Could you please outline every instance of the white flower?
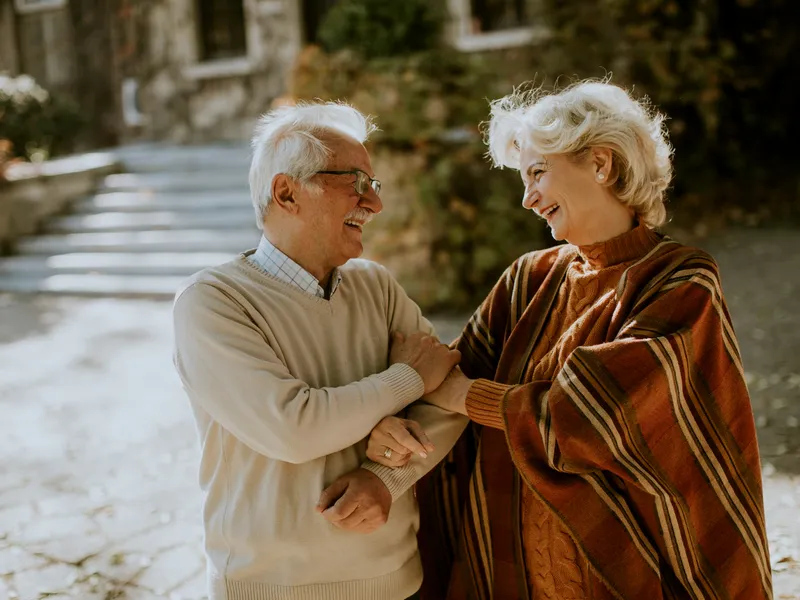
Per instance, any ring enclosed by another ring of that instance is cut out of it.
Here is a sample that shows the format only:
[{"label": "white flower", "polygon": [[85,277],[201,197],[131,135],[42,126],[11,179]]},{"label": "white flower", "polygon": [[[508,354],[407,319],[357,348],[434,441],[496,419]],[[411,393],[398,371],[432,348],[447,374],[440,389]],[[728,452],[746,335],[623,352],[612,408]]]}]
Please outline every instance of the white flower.
[{"label": "white flower", "polygon": [[30,93],[37,87],[38,87],[34,79],[28,75],[23,75],[16,77],[16,87],[18,92],[25,93]]},{"label": "white flower", "polygon": [[0,99],[6,101],[11,100],[16,106],[21,108],[32,103],[37,103],[41,104],[45,102],[49,99],[49,93],[43,88],[29,75],[21,75],[14,78],[4,74],[0,74]]}]

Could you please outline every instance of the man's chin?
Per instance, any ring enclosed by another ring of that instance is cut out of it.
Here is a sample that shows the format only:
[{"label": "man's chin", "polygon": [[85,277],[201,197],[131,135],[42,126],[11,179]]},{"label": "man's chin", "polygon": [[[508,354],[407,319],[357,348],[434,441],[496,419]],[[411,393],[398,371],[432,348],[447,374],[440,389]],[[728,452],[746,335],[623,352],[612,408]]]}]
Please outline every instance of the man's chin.
[{"label": "man's chin", "polygon": [[364,247],[363,243],[360,238],[359,240],[349,240],[344,250],[344,254],[349,258],[358,258],[362,255],[364,251]]},{"label": "man's chin", "polygon": [[362,245],[362,247],[356,251],[349,253],[348,258],[349,259],[347,260],[360,258],[363,254],[364,250]]},{"label": "man's chin", "polygon": [[353,244],[348,244],[348,247],[342,252],[341,259],[339,267],[343,265],[350,260],[359,258],[363,255],[364,249],[362,244],[355,245]]}]

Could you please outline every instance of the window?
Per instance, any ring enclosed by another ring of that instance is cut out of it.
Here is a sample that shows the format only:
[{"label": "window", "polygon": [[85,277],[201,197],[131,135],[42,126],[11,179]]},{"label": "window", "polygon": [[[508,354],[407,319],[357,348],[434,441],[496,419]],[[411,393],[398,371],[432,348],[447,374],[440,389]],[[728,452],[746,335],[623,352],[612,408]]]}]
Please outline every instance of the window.
[{"label": "window", "polygon": [[247,56],[247,45],[245,29],[245,20],[243,0],[199,0],[198,12],[200,51],[200,60],[206,62]]},{"label": "window", "polygon": [[452,20],[448,27],[449,36],[454,46],[460,50],[469,52],[476,51],[487,51],[541,42],[549,36],[547,29],[541,25],[536,25],[531,6],[533,0],[446,0]]},{"label": "window", "polygon": [[66,5],[66,0],[15,0],[14,3],[18,13],[28,13],[40,11],[60,8]]},{"label": "window", "polygon": [[529,20],[527,0],[470,0],[472,33],[474,34],[519,28],[531,25]]}]

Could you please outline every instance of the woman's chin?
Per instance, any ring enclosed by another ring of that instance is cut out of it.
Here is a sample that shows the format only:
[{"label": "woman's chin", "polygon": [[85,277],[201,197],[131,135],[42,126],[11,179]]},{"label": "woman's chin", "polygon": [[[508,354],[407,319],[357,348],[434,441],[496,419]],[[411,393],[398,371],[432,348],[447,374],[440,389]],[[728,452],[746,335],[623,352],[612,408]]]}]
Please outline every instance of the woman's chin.
[{"label": "woman's chin", "polygon": [[558,227],[551,226],[550,229],[552,238],[557,241],[564,241],[565,237],[565,233]]}]

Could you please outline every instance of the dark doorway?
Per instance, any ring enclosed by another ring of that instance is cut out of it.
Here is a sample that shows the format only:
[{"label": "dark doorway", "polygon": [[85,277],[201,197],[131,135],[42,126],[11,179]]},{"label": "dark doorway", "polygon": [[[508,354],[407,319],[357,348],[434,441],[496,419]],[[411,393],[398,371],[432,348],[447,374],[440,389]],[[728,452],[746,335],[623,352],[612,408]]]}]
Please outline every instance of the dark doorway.
[{"label": "dark doorway", "polygon": [[327,13],[339,0],[303,0],[304,39],[306,43],[313,44],[318,43],[317,35],[318,29]]},{"label": "dark doorway", "polygon": [[109,147],[118,143],[120,131],[119,85],[113,38],[114,24],[114,5],[106,0],[70,0],[68,4],[73,36],[76,67],[74,77],[75,97],[81,108],[82,114],[89,117],[87,125],[91,139],[90,144],[96,147]]}]

